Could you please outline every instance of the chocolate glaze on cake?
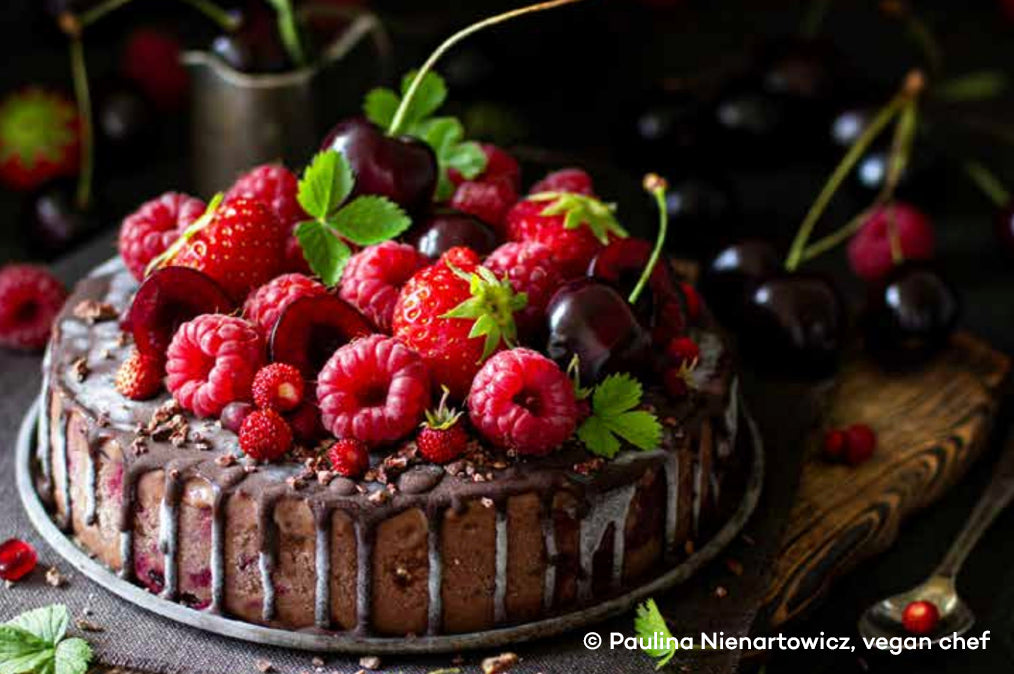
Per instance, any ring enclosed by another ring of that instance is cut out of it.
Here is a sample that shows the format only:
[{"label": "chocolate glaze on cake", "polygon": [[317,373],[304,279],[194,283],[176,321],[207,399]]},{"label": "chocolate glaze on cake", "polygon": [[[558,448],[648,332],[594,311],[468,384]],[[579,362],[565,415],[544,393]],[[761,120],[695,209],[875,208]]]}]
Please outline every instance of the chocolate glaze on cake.
[{"label": "chocolate glaze on cake", "polygon": [[650,390],[646,395],[665,427],[662,447],[650,452],[624,451],[613,461],[600,462],[575,443],[547,457],[525,460],[476,447],[472,460],[439,467],[421,461],[410,443],[373,458],[372,481],[355,481],[316,472],[299,460],[257,466],[240,457],[236,435],[177,410],[167,394],[151,402],[133,402],[117,394],[112,378],[130,348],[115,320],[93,322],[80,303],[108,303],[121,316],[137,286],[118,262],[110,262],[80,284],[56,324],[45,364],[38,455],[38,488],[60,526],[110,568],[171,600],[256,623],[291,629],[348,630],[371,635],[445,634],[476,631],[564,612],[602,599],[655,576],[710,531],[735,443],[738,395],[729,359],[716,332],[701,328],[693,334],[703,349],[694,396],[676,405]]}]

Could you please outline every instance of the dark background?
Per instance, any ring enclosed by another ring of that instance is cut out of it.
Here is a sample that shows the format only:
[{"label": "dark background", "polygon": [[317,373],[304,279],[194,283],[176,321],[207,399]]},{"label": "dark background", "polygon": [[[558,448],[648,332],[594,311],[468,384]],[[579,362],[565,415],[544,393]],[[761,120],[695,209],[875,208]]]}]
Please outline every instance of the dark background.
[{"label": "dark background", "polygon": [[[590,166],[604,196],[619,201],[621,218],[635,231],[652,227],[650,204],[638,191],[638,176],[646,170],[657,170],[673,180],[702,177],[731,185],[739,208],[721,226],[672,231],[669,241],[673,252],[704,259],[721,240],[746,234],[766,237],[785,249],[813,197],[842,152],[828,144],[829,117],[836,109],[884,102],[910,68],[929,65],[902,22],[884,15],[876,2],[836,3],[826,17],[819,37],[836,53],[832,95],[762,142],[710,130],[715,102],[749,83],[765,47],[795,34],[809,5],[795,2],[645,2],[592,0],[584,5],[524,19],[473,38],[439,66],[451,83],[452,108],[475,134],[512,146],[526,161],[526,184],[548,169],[574,163]],[[1006,255],[992,234],[995,207],[966,179],[960,167],[965,158],[979,159],[1014,186],[1014,96],[1008,93],[992,100],[949,104],[928,97],[916,154],[924,170],[901,194],[929,214],[936,226],[939,263],[964,297],[964,325],[1006,352],[1014,352],[1014,258]],[[1014,544],[1007,533],[1014,527],[1014,513],[1006,513],[988,533],[967,563],[959,588],[980,619],[977,629],[992,629],[990,650],[898,658],[844,656],[836,653],[776,654],[765,666],[767,672],[994,672],[1014,669]],[[871,601],[916,583],[936,564],[990,476],[990,466],[1011,417],[1008,409],[1001,416],[993,448],[952,493],[905,524],[895,548],[841,580],[820,609],[790,627],[793,634],[855,634],[856,617]],[[189,190],[190,147],[186,108],[157,114],[154,131],[126,155],[98,145],[97,220],[105,226],[88,236],[111,239],[120,219],[144,200],[169,189]],[[1013,73],[1014,19],[999,2],[940,2],[917,3],[917,15],[936,35],[943,61],[931,83],[981,69]],[[0,95],[32,82],[71,90],[66,45],[42,0],[8,0],[0,5]],[[123,41],[136,26],[156,25],[175,33],[188,48],[206,46],[214,32],[190,10],[172,2],[138,0],[87,33],[90,76],[98,89],[117,77]],[[401,2],[370,4],[385,20],[395,42],[395,74],[421,62],[442,36],[478,18],[520,3]],[[638,144],[632,120],[665,89],[688,104],[692,144]],[[322,75],[320,93],[332,117],[355,112],[367,87],[377,78],[376,63],[359,52]],[[57,256],[71,251],[41,253],[33,244],[34,225],[26,213],[31,196],[0,189],[0,261]],[[820,226],[825,233],[869,202],[870,196],[850,180]],[[858,306],[863,288],[850,274],[840,249],[814,264],[831,272]]]}]

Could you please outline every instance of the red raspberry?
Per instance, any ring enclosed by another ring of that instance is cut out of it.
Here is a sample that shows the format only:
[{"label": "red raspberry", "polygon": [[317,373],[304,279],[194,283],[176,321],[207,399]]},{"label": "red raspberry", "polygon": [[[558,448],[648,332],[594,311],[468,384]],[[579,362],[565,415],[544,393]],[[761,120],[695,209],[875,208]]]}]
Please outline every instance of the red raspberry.
[{"label": "red raspberry", "polygon": [[291,411],[300,405],[303,399],[304,389],[304,382],[300,371],[291,365],[283,363],[274,363],[261,368],[255,375],[252,386],[253,399],[257,406],[263,409],[273,409],[283,412]]},{"label": "red raspberry", "polygon": [[588,173],[578,168],[567,168],[547,174],[543,179],[532,185],[529,194],[536,194],[542,192],[568,192],[589,195],[594,195],[592,179]]},{"label": "red raspberry", "polygon": [[0,269],[0,347],[23,350],[38,350],[46,346],[54,321],[67,298],[67,293],[61,282],[42,266],[23,264],[11,264]]},{"label": "red raspberry", "polygon": [[700,353],[699,347],[695,341],[688,337],[684,336],[671,339],[667,347],[667,354],[674,360],[677,365],[686,364],[690,364],[699,359]]},{"label": "red raspberry", "polygon": [[848,258],[855,275],[871,282],[883,279],[894,266],[894,262],[891,250],[891,228],[896,225],[902,257],[907,260],[923,260],[932,258],[935,244],[934,230],[928,218],[913,206],[900,201],[877,209],[867,220],[860,230],[848,244]]},{"label": "red raspberry", "polygon": [[236,401],[251,401],[251,388],[255,373],[264,362],[264,347],[262,338],[253,325],[243,319],[219,314],[204,314],[180,326],[167,351],[167,387],[181,406],[201,417],[218,416],[227,404]]},{"label": "red raspberry", "polygon": [[260,461],[272,461],[281,457],[292,447],[292,432],[283,417],[274,410],[269,409],[252,411],[243,421],[239,434],[239,447],[247,456]]},{"label": "red raspberry", "polygon": [[119,252],[131,274],[139,281],[143,279],[148,264],[178,238],[183,230],[205,212],[206,206],[203,201],[180,193],[169,192],[145,203],[136,211],[123,220],[119,234]]},{"label": "red raspberry", "polygon": [[438,464],[444,464],[456,459],[464,453],[469,439],[462,423],[460,423],[461,412],[447,406],[447,402],[450,392],[447,387],[443,387],[443,395],[437,408],[434,412],[426,411],[426,420],[416,439],[417,447],[424,458]]},{"label": "red raspberry", "polygon": [[276,164],[267,164],[256,167],[240,177],[229,190],[226,198],[243,197],[260,201],[272,210],[287,235],[291,234],[292,227],[309,217],[298,202],[298,178],[284,166]]},{"label": "red raspberry", "polygon": [[492,227],[501,239],[505,237],[505,219],[512,206],[518,201],[518,193],[510,183],[502,179],[487,181],[464,181],[457,187],[449,203],[452,208],[473,215]]},{"label": "red raspberry", "polygon": [[499,352],[490,358],[475,377],[468,399],[471,420],[476,429],[494,445],[528,455],[545,455],[557,448],[573,434],[579,416],[571,380],[554,362],[533,350],[522,348]]},{"label": "red raspberry", "polygon": [[339,293],[340,297],[359,309],[381,331],[389,334],[395,305],[402,287],[418,270],[428,265],[430,261],[412,246],[391,241],[387,241],[364,249],[351,257],[343,274]]},{"label": "red raspberry", "polygon": [[294,301],[302,297],[326,295],[328,289],[319,282],[301,274],[292,273],[280,276],[258,288],[248,296],[243,308],[243,315],[258,327],[264,337],[269,337],[276,322],[286,307]]},{"label": "red raspberry", "polygon": [[[487,164],[484,172],[473,180],[486,183],[503,179],[518,193],[520,189],[521,172],[519,164],[512,156],[502,149],[492,144],[481,143],[480,146],[486,156]],[[467,181],[455,168],[449,168],[448,177],[456,187]]]},{"label": "red raspberry", "polygon": [[124,75],[138,85],[148,98],[155,102],[158,107],[171,110],[180,107],[184,101],[189,87],[189,76],[180,58],[180,43],[175,37],[159,30],[148,28],[139,28],[131,33],[124,50],[122,64]]},{"label": "red raspberry", "polygon": [[517,293],[527,293],[527,304],[521,312],[514,314],[519,331],[524,335],[531,335],[538,332],[545,324],[544,313],[550,299],[563,282],[562,276],[553,261],[552,251],[548,247],[536,242],[509,242],[500,246],[487,257],[483,264],[498,276],[507,279]]},{"label": "red raspberry", "polygon": [[336,441],[327,451],[327,457],[334,471],[345,477],[356,478],[362,475],[369,467],[369,452],[367,446],[362,441],[352,438],[344,438]]},{"label": "red raspberry", "polygon": [[135,348],[118,369],[115,379],[115,388],[124,396],[132,400],[146,400],[152,398],[162,390],[165,373],[165,362],[162,354],[143,354]]},{"label": "red raspberry", "polygon": [[845,453],[847,442],[847,435],[842,430],[836,429],[831,429],[825,432],[823,443],[823,451],[825,458],[831,461],[837,461],[842,459]]},{"label": "red raspberry", "polygon": [[308,275],[312,274],[309,264],[305,258],[302,247],[295,235],[290,235],[286,241],[284,258],[285,260],[283,267],[284,271],[291,273],[298,273]]},{"label": "red raspberry", "polygon": [[428,371],[421,357],[398,340],[381,335],[371,335],[340,347],[328,361],[318,378],[317,394],[324,425],[337,437],[358,439],[372,447],[391,443],[410,433],[420,422],[430,402],[430,380]]},{"label": "red raspberry", "polygon": [[872,457],[876,448],[877,442],[876,433],[866,424],[855,424],[845,429],[846,440],[845,457],[846,462],[852,466],[860,465]]}]

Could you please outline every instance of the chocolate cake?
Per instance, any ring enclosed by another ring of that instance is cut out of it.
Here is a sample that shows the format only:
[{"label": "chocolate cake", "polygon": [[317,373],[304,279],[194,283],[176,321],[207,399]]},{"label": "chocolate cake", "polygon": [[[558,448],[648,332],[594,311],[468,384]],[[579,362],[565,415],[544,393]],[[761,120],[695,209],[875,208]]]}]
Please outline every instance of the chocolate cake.
[{"label": "chocolate cake", "polygon": [[112,379],[131,346],[119,323],[138,284],[116,259],[80,283],[57,321],[45,361],[37,460],[38,490],[65,532],[113,571],[166,598],[193,608],[284,629],[315,629],[391,636],[464,633],[532,621],[594,603],[654,578],[702,542],[713,529],[736,452],[737,383],[721,337],[706,315],[689,333],[702,349],[693,395],[677,403],[649,387],[644,396],[664,425],[662,445],[653,451],[625,450],[607,462],[573,441],[546,457],[527,457],[495,450],[473,436],[465,457],[442,467],[422,460],[410,439],[388,452],[373,452],[370,472],[356,480],[334,475],[309,452],[261,465],[242,457],[235,434],[180,409],[167,392],[144,403],[128,400],[116,391]]}]

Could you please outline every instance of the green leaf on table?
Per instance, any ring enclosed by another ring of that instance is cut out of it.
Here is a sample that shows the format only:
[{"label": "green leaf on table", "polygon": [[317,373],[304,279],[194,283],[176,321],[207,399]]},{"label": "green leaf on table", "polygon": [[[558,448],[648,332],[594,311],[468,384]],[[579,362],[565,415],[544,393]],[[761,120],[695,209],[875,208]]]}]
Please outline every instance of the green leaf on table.
[{"label": "green leaf on table", "polygon": [[351,253],[349,248],[334,231],[323,222],[314,220],[302,222],[296,227],[295,234],[303,251],[304,256],[311,270],[329,287],[335,286],[340,280]]},{"label": "green leaf on table", "polygon": [[92,655],[92,650],[87,642],[79,638],[71,638],[62,641],[56,646],[55,655],[55,674],[86,674]]},{"label": "green leaf on table", "polygon": [[341,209],[329,220],[329,224],[346,239],[360,246],[374,245],[398,237],[411,226],[411,219],[397,204],[381,196],[368,195],[356,198]]},{"label": "green leaf on table", "polygon": [[342,154],[334,150],[326,150],[317,154],[306,168],[298,188],[297,198],[300,204],[308,214],[319,220],[330,218],[350,194],[354,185],[353,173],[347,160]]},{"label": "green leaf on table", "polygon": [[[656,659],[656,669],[661,669],[676,655],[676,649],[674,645],[673,636],[653,599],[649,598],[646,602],[639,605],[636,610],[634,626],[642,650],[651,657]],[[645,643],[651,644],[647,649]],[[660,647],[655,647],[656,642]]]},{"label": "green leaf on table", "polygon": [[69,622],[69,613],[64,605],[52,605],[31,610],[21,614],[7,623],[7,625],[20,628],[51,644],[59,642],[65,635]]},{"label": "green leaf on table", "polygon": [[92,657],[91,647],[81,638],[64,639],[70,618],[64,605],[51,605],[26,612],[0,626],[0,674],[85,674]]},{"label": "green leaf on table", "polygon": [[621,448],[621,440],[639,449],[647,451],[657,448],[661,441],[662,427],[653,413],[636,409],[640,405],[643,392],[642,384],[628,374],[622,373],[608,376],[594,390],[591,397],[591,414],[578,429],[577,434],[579,440],[594,454],[612,459]]}]

